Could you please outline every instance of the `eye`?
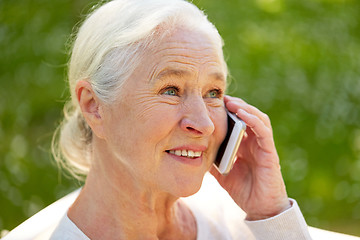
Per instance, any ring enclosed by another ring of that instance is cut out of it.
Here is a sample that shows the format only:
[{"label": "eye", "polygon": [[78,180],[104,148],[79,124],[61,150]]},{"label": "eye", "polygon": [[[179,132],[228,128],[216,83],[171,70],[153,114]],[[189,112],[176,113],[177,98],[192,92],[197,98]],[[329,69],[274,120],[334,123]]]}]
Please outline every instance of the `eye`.
[{"label": "eye", "polygon": [[211,90],[207,93],[205,97],[210,98],[220,98],[222,95],[222,91],[219,89],[214,89],[212,90]]},{"label": "eye", "polygon": [[175,86],[169,86],[165,88],[161,91],[161,94],[165,95],[174,96],[178,96],[179,94],[179,88]]}]

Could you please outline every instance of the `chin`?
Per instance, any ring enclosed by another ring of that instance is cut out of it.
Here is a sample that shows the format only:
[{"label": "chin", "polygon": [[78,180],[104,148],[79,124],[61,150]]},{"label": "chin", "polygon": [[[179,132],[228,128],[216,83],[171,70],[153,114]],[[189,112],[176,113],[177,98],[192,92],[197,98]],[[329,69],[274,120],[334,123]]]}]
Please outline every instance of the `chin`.
[{"label": "chin", "polygon": [[189,177],[177,179],[176,184],[177,185],[172,188],[172,191],[175,196],[182,197],[187,197],[193,195],[199,191],[201,187],[205,173],[200,176],[198,175],[194,175],[191,177]]}]

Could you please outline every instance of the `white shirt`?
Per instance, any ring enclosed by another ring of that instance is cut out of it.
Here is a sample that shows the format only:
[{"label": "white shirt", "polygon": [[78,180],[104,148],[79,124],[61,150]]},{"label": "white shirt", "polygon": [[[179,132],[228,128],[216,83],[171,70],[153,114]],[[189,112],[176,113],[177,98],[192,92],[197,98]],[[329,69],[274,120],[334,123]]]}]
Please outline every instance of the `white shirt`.
[{"label": "white shirt", "polygon": [[[292,206],[291,208],[274,217],[268,219],[257,221],[245,221],[246,214],[239,208],[225,190],[220,186],[215,178],[210,174],[206,174],[204,178],[203,184],[199,192],[189,197],[182,199],[192,211],[197,223],[197,240],[228,240],[226,239],[251,240],[256,239],[277,240],[284,239],[288,240],[295,239],[293,240],[311,239],[307,225],[295,200],[290,199]],[[54,231],[50,239],[53,240],[90,240],[65,214]]]}]

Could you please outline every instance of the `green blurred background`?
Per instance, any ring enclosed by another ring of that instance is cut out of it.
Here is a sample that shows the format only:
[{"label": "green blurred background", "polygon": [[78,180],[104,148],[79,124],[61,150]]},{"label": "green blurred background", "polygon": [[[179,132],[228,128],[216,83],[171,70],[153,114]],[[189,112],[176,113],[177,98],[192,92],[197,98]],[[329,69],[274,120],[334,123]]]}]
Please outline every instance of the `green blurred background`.
[{"label": "green blurred background", "polygon": [[[232,83],[229,93],[241,97],[268,114],[272,120],[277,147],[282,163],[282,170],[290,197],[297,199],[309,225],[360,236],[360,0],[196,0],[195,4],[205,11],[218,28],[225,41],[225,53],[232,76]],[[69,97],[66,81],[67,43],[74,26],[89,10],[95,1],[77,0],[0,0],[0,229],[11,229],[41,209],[82,184],[65,177],[57,168],[53,161],[49,150],[52,133],[61,119],[63,102]]]}]

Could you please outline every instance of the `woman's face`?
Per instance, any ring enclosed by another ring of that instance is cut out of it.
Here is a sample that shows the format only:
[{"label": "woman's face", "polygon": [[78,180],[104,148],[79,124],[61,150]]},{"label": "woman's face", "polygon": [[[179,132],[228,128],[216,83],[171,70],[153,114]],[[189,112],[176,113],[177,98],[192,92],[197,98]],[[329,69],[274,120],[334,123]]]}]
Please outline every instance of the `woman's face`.
[{"label": "woman's face", "polygon": [[171,194],[175,196],[185,196],[193,194],[200,188],[203,177],[212,164],[218,149],[226,133],[226,114],[223,102],[223,96],[226,84],[224,68],[221,57],[216,52],[211,42],[204,34],[191,32],[179,29],[170,36],[163,39],[157,48],[150,50],[129,80],[124,83],[120,94],[115,103],[105,107],[104,113],[106,150],[109,154],[112,168],[119,169],[118,176],[124,170],[147,187]]}]

